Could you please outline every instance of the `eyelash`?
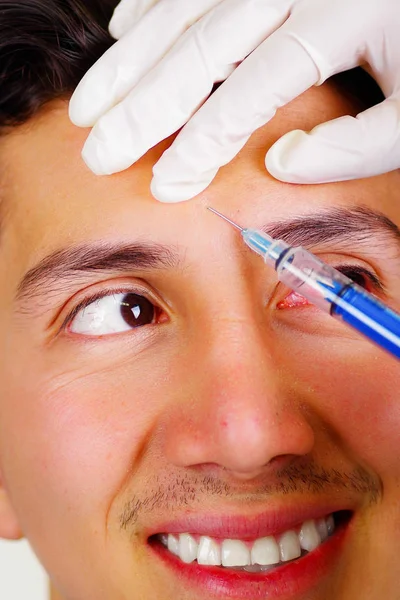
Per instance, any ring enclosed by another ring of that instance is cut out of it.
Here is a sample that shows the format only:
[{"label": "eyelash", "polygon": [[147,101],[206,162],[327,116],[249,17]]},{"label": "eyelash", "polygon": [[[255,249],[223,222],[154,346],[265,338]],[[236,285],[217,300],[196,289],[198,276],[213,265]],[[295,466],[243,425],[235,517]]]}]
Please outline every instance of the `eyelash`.
[{"label": "eyelash", "polygon": [[79,313],[94,303],[106,297],[119,294],[124,294],[133,293],[142,296],[147,299],[157,308],[159,308],[157,304],[151,299],[147,297],[143,290],[139,290],[134,288],[123,287],[125,288],[117,288],[100,290],[85,298],[72,309],[65,318],[60,328],[60,331],[65,331]]},{"label": "eyelash", "polygon": [[[74,307],[65,318],[60,328],[60,331],[65,331],[69,325],[73,322],[74,318],[83,310],[92,304],[110,295],[124,293],[136,293],[139,295],[144,295],[142,290],[132,289],[126,288],[105,289],[97,292],[85,298]],[[357,265],[345,265],[337,265],[335,268],[342,273],[354,281],[358,274],[359,275],[365,276],[372,284],[376,290],[383,291],[384,287],[382,283],[376,274],[364,267]],[[151,303],[153,301],[148,298]]]},{"label": "eyelash", "polygon": [[346,265],[341,265],[334,267],[339,271],[349,278],[363,287],[368,291],[372,291],[367,287],[357,281],[357,276],[361,275],[365,277],[372,285],[375,290],[383,292],[384,291],[384,287],[381,281],[377,275],[368,269],[359,265],[348,265],[344,264]]}]

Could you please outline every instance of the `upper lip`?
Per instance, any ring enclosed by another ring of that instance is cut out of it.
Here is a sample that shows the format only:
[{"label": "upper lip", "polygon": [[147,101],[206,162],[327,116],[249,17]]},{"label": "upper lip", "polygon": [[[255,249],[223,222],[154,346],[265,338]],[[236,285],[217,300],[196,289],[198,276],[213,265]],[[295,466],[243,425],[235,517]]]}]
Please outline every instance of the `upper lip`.
[{"label": "upper lip", "polygon": [[178,518],[159,523],[146,531],[148,537],[163,533],[173,534],[186,533],[203,536],[226,539],[238,539],[251,541],[263,537],[276,535],[299,526],[305,521],[322,518],[339,511],[354,511],[354,507],[338,503],[334,504],[327,502],[323,505],[320,501],[318,504],[282,506],[273,509],[269,506],[267,510],[254,514],[236,514],[232,508],[225,510],[222,514],[208,513],[207,512],[187,514],[183,517]]}]

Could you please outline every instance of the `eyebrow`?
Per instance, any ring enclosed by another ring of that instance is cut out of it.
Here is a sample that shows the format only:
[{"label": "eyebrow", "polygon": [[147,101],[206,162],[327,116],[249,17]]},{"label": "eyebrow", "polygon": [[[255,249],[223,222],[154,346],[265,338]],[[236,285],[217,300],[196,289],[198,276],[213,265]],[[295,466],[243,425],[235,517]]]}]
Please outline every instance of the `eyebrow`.
[{"label": "eyebrow", "polygon": [[[89,273],[127,273],[136,270],[177,269],[180,263],[179,248],[152,243],[118,244],[96,243],[87,243],[57,251],[41,260],[38,264],[26,273],[17,289],[16,301],[31,300],[39,295],[51,293],[54,289],[69,282],[75,283]],[[294,246],[312,246],[335,242],[352,245],[356,243],[369,244],[371,236],[379,235],[388,237],[397,243],[400,251],[400,229],[385,215],[366,207],[341,208],[325,209],[266,225],[261,229],[276,239],[280,239]]]},{"label": "eyebrow", "polygon": [[177,269],[180,261],[177,249],[163,244],[145,243],[122,244],[118,243],[87,243],[56,251],[42,260],[25,274],[17,289],[16,300],[18,302],[36,297],[43,294],[43,288],[47,294],[62,285],[74,283],[87,274],[92,274],[112,272],[126,273],[135,270]]},{"label": "eyebrow", "polygon": [[351,244],[358,243],[365,244],[369,243],[371,236],[383,236],[398,244],[400,251],[400,230],[395,223],[382,213],[363,206],[349,208],[339,207],[319,210],[318,212],[299,216],[293,219],[276,223],[270,223],[261,229],[275,239],[280,239],[294,246],[306,246],[310,247],[331,243]]}]

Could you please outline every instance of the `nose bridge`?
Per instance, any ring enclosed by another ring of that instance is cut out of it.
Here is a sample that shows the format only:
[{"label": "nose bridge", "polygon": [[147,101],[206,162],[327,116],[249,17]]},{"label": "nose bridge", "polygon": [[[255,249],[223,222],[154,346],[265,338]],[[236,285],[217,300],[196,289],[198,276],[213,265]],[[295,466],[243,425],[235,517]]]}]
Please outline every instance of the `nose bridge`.
[{"label": "nose bridge", "polygon": [[254,284],[253,278],[246,270],[247,266],[241,254],[238,260],[230,261],[228,266],[224,260],[218,262],[219,271],[214,267],[213,271],[221,272],[223,284],[217,279],[208,282],[209,289],[213,289],[211,301],[207,303],[200,302],[198,307],[200,312],[201,329],[193,328],[193,332],[196,339],[196,363],[202,361],[203,371],[209,374],[208,380],[213,379],[213,388],[222,383],[226,393],[230,383],[238,384],[241,376],[243,384],[253,372],[252,386],[256,386],[263,379],[268,380],[269,387],[273,386],[276,371],[273,367],[272,351],[273,349],[271,336],[268,332],[268,320],[266,308],[260,303],[257,292],[258,286]]},{"label": "nose bridge", "polygon": [[268,387],[270,396],[276,385],[277,371],[274,367],[271,342],[268,336],[267,325],[263,325],[249,310],[245,316],[237,315],[229,315],[220,319],[217,326],[208,329],[206,339],[206,348],[202,355],[213,383],[214,388],[221,386],[228,393],[229,388],[234,387],[237,391],[239,385],[250,391],[261,386],[265,392]]},{"label": "nose bridge", "polygon": [[244,436],[246,430],[248,435],[254,435],[256,429],[262,428],[264,424],[277,416],[282,407],[279,397],[279,374],[275,364],[267,331],[263,331],[262,324],[254,318],[225,319],[208,337],[209,346],[204,355],[204,371],[208,373],[203,388],[204,401],[208,408],[209,414],[214,416],[216,426],[220,423],[227,436]]},{"label": "nose bridge", "polygon": [[251,478],[277,456],[302,455],[310,451],[313,444],[313,432],[295,404],[286,397],[275,360],[267,322],[251,310],[245,314],[240,310],[225,312],[218,321],[202,332],[201,341],[197,346],[196,375],[191,386],[189,403],[180,405],[179,426],[168,429],[175,432],[166,448],[169,458],[176,464],[184,466],[206,463],[218,464],[241,478]]}]

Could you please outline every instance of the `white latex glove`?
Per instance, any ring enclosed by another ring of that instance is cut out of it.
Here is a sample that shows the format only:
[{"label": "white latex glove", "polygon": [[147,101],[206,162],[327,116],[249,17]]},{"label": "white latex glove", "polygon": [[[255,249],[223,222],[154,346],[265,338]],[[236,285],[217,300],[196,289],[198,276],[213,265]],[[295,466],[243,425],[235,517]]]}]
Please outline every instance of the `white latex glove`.
[{"label": "white latex glove", "polygon": [[[158,0],[122,0],[109,27],[113,34],[122,37],[86,75],[71,100],[70,115],[73,122],[82,127],[94,126],[84,148],[83,157],[95,174],[109,174],[126,169],[158,142],[185,126],[154,168],[152,194],[161,201],[174,202],[189,199],[204,190],[214,178],[219,168],[230,161],[244,145],[253,132],[272,118],[277,109],[315,84],[321,84],[331,75],[363,64],[375,78],[387,98],[383,103],[360,114],[357,118],[343,117],[318,126],[309,133],[294,131],[283,136],[266,155],[266,168],[279,180],[296,183],[318,183],[371,176],[400,167],[400,0]],[[214,83],[227,79],[206,102]]]}]

